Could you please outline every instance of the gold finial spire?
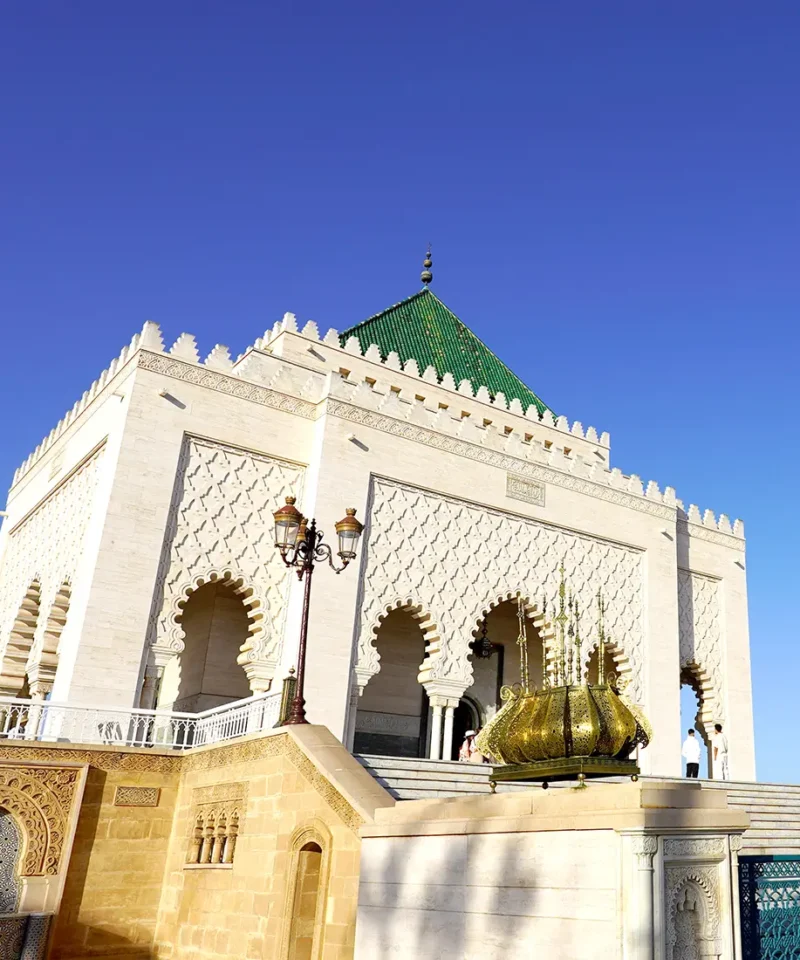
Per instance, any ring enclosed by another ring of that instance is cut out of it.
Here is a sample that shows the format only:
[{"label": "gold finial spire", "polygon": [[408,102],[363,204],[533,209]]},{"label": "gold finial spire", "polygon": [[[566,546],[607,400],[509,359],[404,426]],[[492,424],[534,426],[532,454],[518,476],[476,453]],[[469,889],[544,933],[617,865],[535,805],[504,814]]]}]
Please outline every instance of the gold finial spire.
[{"label": "gold finial spire", "polygon": [[427,286],[432,282],[433,276],[431,269],[432,265],[431,252],[431,246],[429,242],[428,249],[423,265],[423,270],[421,274],[421,280],[424,285]]}]

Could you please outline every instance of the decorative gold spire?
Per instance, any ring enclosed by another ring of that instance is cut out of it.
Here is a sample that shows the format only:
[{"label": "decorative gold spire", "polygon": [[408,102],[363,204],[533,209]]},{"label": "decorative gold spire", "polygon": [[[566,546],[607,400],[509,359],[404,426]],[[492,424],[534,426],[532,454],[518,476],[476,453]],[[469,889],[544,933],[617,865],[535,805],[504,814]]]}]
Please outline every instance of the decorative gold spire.
[{"label": "decorative gold spire", "polygon": [[520,665],[521,684],[501,690],[502,707],[483,729],[477,739],[477,748],[495,764],[494,779],[557,779],[626,773],[638,777],[638,767],[632,757],[638,746],[646,746],[651,736],[649,725],[639,710],[622,695],[612,674],[606,677],[603,661],[608,640],[604,620],[606,608],[601,592],[597,592],[599,674],[597,683],[587,683],[582,658],[581,611],[578,599],[567,588],[565,569],[562,563],[554,618],[555,644],[552,653],[552,677],[548,677],[548,652],[543,630],[542,686],[538,691],[529,679],[526,619],[523,599],[518,597]]},{"label": "decorative gold spire", "polygon": [[423,265],[423,270],[421,274],[421,280],[424,285],[427,286],[432,282],[433,276],[431,269],[432,265],[431,252],[431,246],[429,243],[427,253]]}]

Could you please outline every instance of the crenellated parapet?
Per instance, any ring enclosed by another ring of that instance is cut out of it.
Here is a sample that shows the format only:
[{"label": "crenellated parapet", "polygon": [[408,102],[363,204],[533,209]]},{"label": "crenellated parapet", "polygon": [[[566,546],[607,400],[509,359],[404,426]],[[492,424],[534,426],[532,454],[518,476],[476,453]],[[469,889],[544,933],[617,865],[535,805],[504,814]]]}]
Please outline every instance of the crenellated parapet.
[{"label": "crenellated parapet", "polygon": [[[656,481],[645,482],[635,474],[627,475],[609,464],[610,435],[545,409],[541,414],[533,403],[524,409],[518,399],[507,400],[502,393],[491,394],[485,385],[475,389],[468,379],[457,382],[450,372],[440,377],[431,365],[422,370],[414,358],[402,363],[395,352],[384,358],[376,344],[364,350],[355,336],[341,346],[339,333],[331,328],[323,337],[313,320],[300,327],[294,314],[288,313],[233,361],[227,347],[218,343],[202,360],[195,336],[183,332],[167,351],[159,326],[149,321],[15,473],[15,485],[72,425],[142,353],[162,355],[214,374],[192,379],[207,386],[238,381],[257,385],[271,392],[305,401],[312,416],[315,405],[332,413],[343,404],[372,417],[364,422],[374,426],[380,421],[404,425],[400,436],[421,439],[424,433],[452,439],[448,450],[466,453],[475,447],[506,458],[513,473],[513,462],[537,464],[579,481],[637,498],[646,512],[661,513],[646,504],[665,507],[664,518],[676,517],[679,532],[709,537],[710,530],[720,542],[744,541],[744,523],[691,505],[687,511],[671,486],[662,489]],[[226,391],[243,395],[239,389]]]}]

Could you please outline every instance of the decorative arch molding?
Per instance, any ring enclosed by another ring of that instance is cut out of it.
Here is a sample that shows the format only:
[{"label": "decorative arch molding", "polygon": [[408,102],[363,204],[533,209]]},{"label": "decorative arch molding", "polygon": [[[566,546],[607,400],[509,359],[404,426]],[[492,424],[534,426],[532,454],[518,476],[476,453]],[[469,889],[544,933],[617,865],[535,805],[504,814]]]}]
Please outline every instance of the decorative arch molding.
[{"label": "decorative arch molding", "polygon": [[[475,621],[471,634],[472,640],[479,639],[483,622],[496,608],[507,602],[513,602],[522,601],[526,620],[530,622],[536,632],[535,642],[541,643],[543,650],[543,665],[546,669],[548,677],[552,679],[556,660],[555,633],[552,623],[546,619],[539,604],[521,590],[509,591],[496,595],[481,611],[479,618]],[[470,671],[472,671],[472,652],[469,645],[466,650],[466,654],[470,659]],[[527,641],[532,642],[530,636]],[[538,681],[532,678],[537,685]]]},{"label": "decorative arch molding", "polygon": [[62,633],[68,617],[72,588],[70,578],[66,578],[57,589],[47,609],[47,614],[40,617],[33,650],[28,668],[28,676],[31,693],[33,697],[42,697],[52,689],[56,674]]},{"label": "decorative arch molding", "polygon": [[[614,662],[617,681],[621,690],[626,691],[631,681],[633,666],[623,647],[617,642],[613,640],[606,640],[605,645],[606,650]],[[587,679],[590,661],[593,654],[597,651],[599,656],[599,644],[595,641],[588,647],[583,663],[583,679]]]},{"label": "decorative arch molding", "polygon": [[23,845],[20,861],[20,876],[26,877],[54,875],[58,873],[66,837],[70,811],[79,781],[80,771],[71,768],[31,767],[19,768],[0,766],[0,806],[15,818],[21,830]]},{"label": "decorative arch molding", "polygon": [[385,605],[372,622],[369,631],[369,645],[360,648],[355,667],[356,680],[361,692],[373,676],[380,671],[380,654],[377,648],[378,634],[386,618],[392,613],[401,610],[409,614],[416,622],[422,633],[425,644],[425,657],[420,667],[419,681],[423,682],[424,667],[429,658],[441,649],[441,637],[436,625],[431,619],[429,612],[412,597],[395,597]]},{"label": "decorative arch molding", "polygon": [[10,631],[0,667],[0,694],[10,696],[19,696],[23,689],[26,681],[28,664],[32,651],[41,609],[41,583],[38,577],[31,582],[19,603],[18,610]]},{"label": "decorative arch molding", "polygon": [[630,699],[639,703],[643,698],[644,590],[643,551],[536,520],[387,479],[373,477],[370,495],[370,512],[363,550],[363,597],[356,643],[356,667],[375,663],[370,649],[377,617],[398,597],[411,597],[427,611],[436,628],[437,640],[428,655],[431,679],[464,690],[473,679],[468,647],[486,604],[483,599],[521,591],[524,596],[547,598],[548,603],[557,596],[562,563],[572,590],[585,610],[593,605],[599,588],[607,601],[606,627],[613,636],[623,638],[631,665]]},{"label": "decorative arch molding", "polygon": [[315,920],[314,926],[319,935],[314,937],[311,955],[311,960],[319,960],[323,952],[331,860],[333,849],[333,839],[329,829],[323,821],[315,819],[297,827],[291,836],[289,843],[290,858],[284,905],[284,920],[280,954],[281,960],[289,960],[292,956],[292,931],[295,918],[295,905],[299,876],[300,853],[310,844],[314,844],[320,848],[321,857]]},{"label": "decorative arch molding", "polygon": [[237,662],[243,667],[254,693],[269,689],[270,681],[277,664],[277,654],[267,632],[268,622],[265,617],[265,608],[269,605],[264,592],[250,582],[243,573],[231,567],[207,569],[182,585],[172,602],[168,643],[166,651],[162,650],[162,661],[182,653],[185,648],[185,634],[182,623],[184,609],[194,594],[207,584],[218,584],[230,587],[242,603],[248,618],[249,632],[237,655]]},{"label": "decorative arch molding", "polygon": [[[722,632],[720,602],[720,580],[683,569],[678,569],[679,628],[680,664],[682,680],[685,670],[701,700],[701,705],[705,704],[704,718],[710,722],[723,721],[724,705],[724,691],[722,661]],[[705,709],[712,711],[706,718]]]},{"label": "decorative arch molding", "polygon": [[698,701],[698,713],[695,721],[702,736],[708,742],[716,722],[722,722],[720,706],[716,697],[713,680],[709,673],[701,666],[696,663],[692,662],[681,666],[680,677],[681,685],[688,685],[696,694]]}]

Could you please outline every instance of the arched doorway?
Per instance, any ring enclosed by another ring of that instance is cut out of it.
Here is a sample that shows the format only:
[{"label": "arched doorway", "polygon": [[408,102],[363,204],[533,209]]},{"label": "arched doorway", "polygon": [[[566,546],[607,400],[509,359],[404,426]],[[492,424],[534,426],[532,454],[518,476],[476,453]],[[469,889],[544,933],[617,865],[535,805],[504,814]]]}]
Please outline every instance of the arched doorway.
[{"label": "arched doorway", "polygon": [[246,674],[236,658],[249,635],[250,627],[247,610],[234,585],[226,581],[212,581],[204,584],[191,594],[184,605],[180,620],[184,638],[184,650],[166,665],[158,695],[158,707],[179,711],[198,712],[251,696],[251,690]]},{"label": "arched doorway", "polygon": [[375,643],[380,659],[380,671],[370,679],[359,699],[355,721],[354,752],[374,755],[416,757],[426,756],[428,701],[418,676],[426,652],[423,632],[411,611],[403,608],[390,611],[383,620],[377,633]]},{"label": "arched doorway", "polygon": [[[521,682],[521,677],[519,601],[515,599],[508,599],[495,606],[479,625],[472,655],[473,681],[467,692],[468,698],[477,709],[479,724],[483,724],[491,718],[501,706],[500,693],[502,686]],[[524,624],[527,641],[529,681],[537,687],[541,685],[543,654],[541,638],[523,601]],[[487,652],[491,645],[491,656],[481,656],[479,652],[482,647]],[[454,742],[456,751],[462,742],[456,738],[454,725]]]},{"label": "arched doorway", "polygon": [[703,778],[713,777],[713,773],[710,732],[714,728],[704,715],[707,711],[703,695],[702,684],[696,671],[689,667],[685,667],[681,672],[680,704],[681,716],[681,743],[687,735],[689,728],[695,729],[695,735],[701,742],[704,748],[701,753],[699,776]]}]

